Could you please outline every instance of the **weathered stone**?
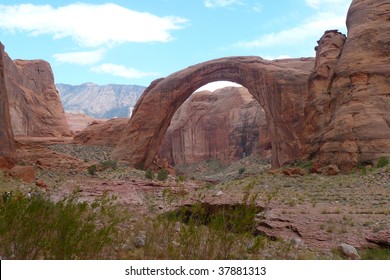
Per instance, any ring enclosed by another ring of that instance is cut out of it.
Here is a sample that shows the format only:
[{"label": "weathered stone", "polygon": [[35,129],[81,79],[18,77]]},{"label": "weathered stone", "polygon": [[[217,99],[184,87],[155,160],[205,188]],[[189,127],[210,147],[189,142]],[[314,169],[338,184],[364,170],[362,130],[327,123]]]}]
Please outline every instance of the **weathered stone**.
[{"label": "weathered stone", "polygon": [[43,60],[12,60],[6,53],[4,56],[5,76],[9,102],[12,128],[15,136],[59,137],[66,136],[71,136],[59,95],[55,87],[53,73],[49,63]]},{"label": "weathered stone", "polygon": [[[327,78],[323,81],[328,87],[319,86],[318,89],[311,87],[306,112],[313,112],[307,115],[306,130],[306,139],[305,144],[312,147],[306,147],[306,157],[315,159],[324,165],[337,164],[343,171],[354,167],[360,162],[366,163],[373,162],[382,156],[390,157],[390,104],[389,100],[390,92],[390,43],[390,23],[388,15],[390,11],[390,4],[383,1],[367,0],[368,1],[354,0],[351,5],[347,18],[348,36],[342,48],[341,55],[335,65],[336,58],[333,59],[330,73],[333,73],[329,84]],[[317,107],[316,112],[310,107]]]},{"label": "weathered stone", "polygon": [[120,136],[122,132],[125,128],[129,120],[125,118],[119,118],[106,121],[98,120],[93,121],[88,127],[76,135],[73,142],[77,144],[89,145],[102,146],[114,147],[119,141]]},{"label": "weathered stone", "polygon": [[212,158],[216,158],[224,162],[233,162],[250,155],[254,153],[258,153],[265,157],[270,156],[270,150],[271,142],[268,131],[269,130],[266,120],[265,113],[258,102],[250,95],[246,88],[240,87],[228,87],[212,92],[208,91],[196,92],[188,99],[183,104],[175,114],[167,131],[167,133],[159,149],[159,154],[161,158],[167,158],[169,163],[172,165],[195,162]]},{"label": "weathered stone", "polygon": [[337,165],[330,165],[329,166],[328,165],[326,169],[326,173],[328,176],[332,176],[340,174],[340,170]]},{"label": "weathered stone", "polygon": [[292,168],[286,168],[282,170],[284,171],[282,171],[284,175],[289,176],[304,176],[306,173],[304,169],[300,168],[296,168],[290,167]]},{"label": "weathered stone", "polygon": [[22,180],[27,183],[31,183],[35,182],[36,176],[35,169],[31,166],[13,166],[8,172],[9,175],[14,178]]},{"label": "weathered stone", "polygon": [[227,57],[198,64],[172,74],[166,78],[154,81],[143,93],[134,110],[133,115],[123,133],[120,141],[112,155],[115,159],[127,161],[133,165],[147,167],[151,165],[174,114],[187,98],[198,88],[210,82],[224,80],[235,82],[244,86],[262,106],[266,114],[267,121],[270,127],[270,138],[272,142],[272,166],[277,167],[296,159],[301,156],[301,143],[299,138],[303,127],[303,102],[307,95],[307,80],[315,62],[312,58],[290,59],[270,61],[257,57]]},{"label": "weathered stone", "polygon": [[390,250],[390,227],[389,229],[385,229],[375,233],[373,233],[368,237],[366,239],[368,242],[373,243],[385,248],[389,248]]},{"label": "weathered stone", "polygon": [[16,152],[15,148],[10,116],[9,109],[9,103],[6,84],[4,62],[4,47],[0,42],[0,169],[5,168],[10,168],[15,165],[16,157]]},{"label": "weathered stone", "polygon": [[356,249],[352,246],[348,244],[343,243],[341,244],[340,244],[338,248],[342,254],[346,257],[351,258],[349,259],[355,260],[360,259],[360,257]]}]

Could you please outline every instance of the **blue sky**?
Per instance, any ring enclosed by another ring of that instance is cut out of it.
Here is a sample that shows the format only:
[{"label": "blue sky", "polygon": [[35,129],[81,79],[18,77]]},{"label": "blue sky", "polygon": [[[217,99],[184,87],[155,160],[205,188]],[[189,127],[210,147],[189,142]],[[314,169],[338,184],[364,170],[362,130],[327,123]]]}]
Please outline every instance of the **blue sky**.
[{"label": "blue sky", "polygon": [[122,84],[134,84],[148,86],[154,79],[165,76],[191,65],[220,57],[240,55],[254,55],[269,59],[314,56],[314,46],[325,30],[337,29],[346,34],[345,22],[347,11],[352,0],[291,0],[287,1],[253,0],[156,0],[91,1],[79,2],[74,1],[2,0],[0,6],[0,40],[6,46],[6,50],[13,59],[43,59],[50,62],[57,83],[80,84],[86,82],[101,84],[117,83]]}]

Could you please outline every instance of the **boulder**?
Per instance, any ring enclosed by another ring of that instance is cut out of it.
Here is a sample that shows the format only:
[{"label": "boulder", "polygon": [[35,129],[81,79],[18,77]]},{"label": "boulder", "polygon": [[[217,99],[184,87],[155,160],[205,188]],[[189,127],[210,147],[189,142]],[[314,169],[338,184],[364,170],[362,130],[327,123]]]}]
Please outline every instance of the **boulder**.
[{"label": "boulder", "polygon": [[14,166],[8,171],[8,175],[16,179],[19,179],[27,183],[31,183],[35,182],[36,178],[36,176],[35,169],[31,166]]},{"label": "boulder", "polygon": [[353,260],[357,260],[361,258],[360,257],[355,247],[352,246],[348,244],[343,243],[341,244],[340,244],[338,248],[341,253],[346,257]]}]

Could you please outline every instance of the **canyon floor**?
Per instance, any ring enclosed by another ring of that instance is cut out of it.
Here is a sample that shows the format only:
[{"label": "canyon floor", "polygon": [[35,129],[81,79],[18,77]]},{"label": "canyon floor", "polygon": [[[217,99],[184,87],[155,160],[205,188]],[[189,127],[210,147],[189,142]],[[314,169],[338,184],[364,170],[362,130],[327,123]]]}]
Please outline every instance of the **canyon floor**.
[{"label": "canyon floor", "polygon": [[[17,142],[18,157],[21,165],[29,165],[35,167],[37,180],[41,184],[27,183],[1,175],[0,191],[19,190],[23,192],[35,190],[49,194],[52,199],[58,200],[76,191],[81,200],[90,201],[104,194],[115,196],[115,203],[127,215],[121,229],[126,236],[106,258],[140,259],[193,258],[274,259],[338,259],[345,258],[337,249],[342,242],[355,246],[362,258],[383,258],[372,254],[373,250],[383,250],[380,255],[390,259],[390,165],[380,168],[361,168],[352,173],[333,176],[313,174],[287,176],[281,170],[271,171],[270,165],[256,156],[251,156],[231,164],[224,164],[215,159],[176,167],[177,176],[170,176],[164,181],[157,180],[155,172],[153,179],[147,179],[144,172],[109,160],[111,148],[70,144],[72,139],[38,138],[19,138]],[[249,235],[235,232],[221,236],[215,235],[211,236],[207,224],[199,225],[198,232],[189,231],[184,241],[183,231],[190,226],[183,221],[176,221],[172,224],[162,222],[156,224],[160,217],[181,207],[202,204],[203,211],[209,214],[220,209],[237,209],[237,204],[256,211],[253,228]],[[222,246],[230,243],[224,256],[205,248]],[[186,252],[196,250],[204,253],[195,254]],[[97,166],[94,171],[87,169],[92,165]],[[169,231],[178,233],[169,235]]]}]

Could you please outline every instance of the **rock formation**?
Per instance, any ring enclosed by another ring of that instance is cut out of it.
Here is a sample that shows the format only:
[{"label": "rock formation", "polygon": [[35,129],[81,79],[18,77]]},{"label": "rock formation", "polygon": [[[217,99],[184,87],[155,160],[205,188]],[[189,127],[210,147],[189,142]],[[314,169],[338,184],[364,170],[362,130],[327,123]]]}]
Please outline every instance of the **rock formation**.
[{"label": "rock formation", "polygon": [[[314,159],[321,164],[335,164],[345,170],[349,169],[360,163],[374,163],[380,156],[390,157],[390,43],[390,4],[385,1],[367,0],[353,0],[347,16],[348,37],[342,47],[342,37],[338,35],[333,39],[328,39],[328,44],[336,43],[331,53],[330,74],[331,78],[328,85],[322,89],[314,87],[313,74],[310,82],[311,86],[306,112],[310,112],[312,108],[317,108],[318,116],[314,118],[315,113],[308,114],[306,125],[307,133],[305,143],[304,157]],[[342,48],[340,57],[336,59],[339,48]],[[317,53],[323,48],[320,43]],[[325,85],[328,80],[324,78]]]},{"label": "rock formation", "polygon": [[126,126],[129,120],[130,119],[124,118],[118,118],[106,121],[102,120],[96,120],[91,123],[88,127],[79,133],[75,135],[73,143],[86,145],[101,146],[105,146],[112,147],[116,146],[119,141],[119,137]]},{"label": "rock formation", "polygon": [[66,120],[63,107],[57,91],[54,84],[54,79],[52,70],[48,62],[41,60],[16,60],[12,61],[9,56],[5,53],[4,60],[6,84],[10,106],[10,112],[13,131],[15,136],[57,137],[67,136],[71,135]]},{"label": "rock formation", "polygon": [[[67,113],[66,111],[65,115],[69,128],[72,134],[75,135],[78,133],[82,131],[96,119],[92,117],[84,114],[78,113]],[[103,119],[101,120],[105,121],[107,120]]]},{"label": "rock formation", "polygon": [[260,139],[262,139],[263,146],[270,146],[270,140],[268,136],[268,127],[265,121],[265,114],[259,103],[250,95],[246,88],[240,87],[228,87],[212,92],[208,91],[196,92],[188,99],[183,104],[174,115],[165,137],[160,148],[160,157],[168,159],[169,164],[174,165],[181,163],[185,163],[194,162],[211,158],[217,158],[226,162],[230,162],[238,160],[255,152],[260,152]]},{"label": "rock formation", "polygon": [[11,121],[9,111],[9,104],[6,85],[4,63],[4,47],[0,42],[0,168],[9,168],[13,166],[15,161],[16,155],[13,134],[11,125]]},{"label": "rock formation", "polygon": [[137,104],[130,120],[112,156],[116,159],[127,161],[132,165],[147,167],[151,165],[173,116],[176,111],[193,92],[200,87],[210,82],[222,80],[235,82],[244,86],[262,106],[266,114],[267,121],[270,127],[270,137],[272,141],[272,163],[274,167],[280,166],[299,157],[301,152],[301,143],[299,138],[303,125],[303,102],[307,94],[307,80],[314,65],[314,59],[310,58],[277,60],[273,61],[265,60],[259,57],[229,57],[209,61],[192,66],[172,74],[165,78],[154,81],[144,92]]}]

